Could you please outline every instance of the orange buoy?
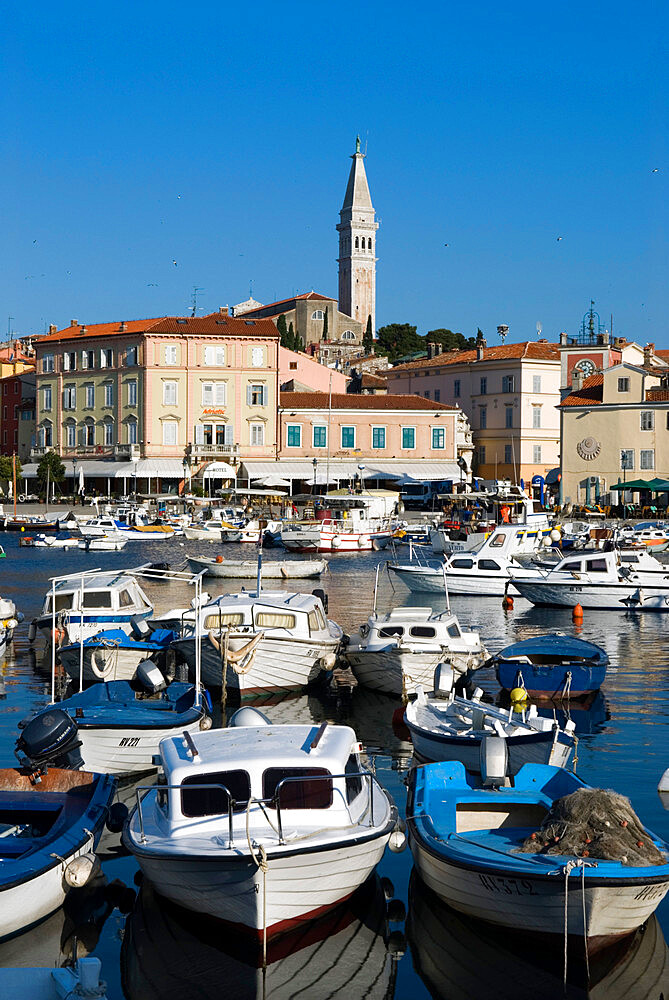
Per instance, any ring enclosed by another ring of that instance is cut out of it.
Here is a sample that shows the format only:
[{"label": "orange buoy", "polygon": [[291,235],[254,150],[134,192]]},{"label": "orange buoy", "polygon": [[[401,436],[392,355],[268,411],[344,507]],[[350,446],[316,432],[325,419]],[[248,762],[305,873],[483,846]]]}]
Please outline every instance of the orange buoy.
[{"label": "orange buoy", "polygon": [[514,607],[514,599],[507,594],[505,594],[502,601],[502,608],[506,610],[512,610]]},{"label": "orange buoy", "polygon": [[573,621],[581,621],[583,618],[583,609],[580,603],[577,603],[574,607],[572,613],[572,617]]},{"label": "orange buoy", "polygon": [[219,555],[216,556],[216,563],[219,564],[223,562],[223,556],[219,554]]}]

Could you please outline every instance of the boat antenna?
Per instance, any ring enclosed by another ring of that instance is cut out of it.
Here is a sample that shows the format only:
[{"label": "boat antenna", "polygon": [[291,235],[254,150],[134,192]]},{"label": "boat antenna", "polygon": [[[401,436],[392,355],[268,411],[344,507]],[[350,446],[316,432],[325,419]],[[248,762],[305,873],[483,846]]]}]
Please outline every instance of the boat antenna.
[{"label": "boat antenna", "polygon": [[442,571],[444,586],[444,590],[446,602],[446,610],[450,613],[450,604],[446,573],[446,565],[444,561],[442,564]]},{"label": "boat antenna", "polygon": [[257,595],[259,598],[261,591],[262,569],[262,556],[263,534],[263,530],[261,527],[259,530],[258,548],[257,571]]},{"label": "boat antenna", "polygon": [[374,591],[373,598],[373,614],[376,614],[377,599],[378,589],[379,573],[381,564],[377,562],[375,577]]}]

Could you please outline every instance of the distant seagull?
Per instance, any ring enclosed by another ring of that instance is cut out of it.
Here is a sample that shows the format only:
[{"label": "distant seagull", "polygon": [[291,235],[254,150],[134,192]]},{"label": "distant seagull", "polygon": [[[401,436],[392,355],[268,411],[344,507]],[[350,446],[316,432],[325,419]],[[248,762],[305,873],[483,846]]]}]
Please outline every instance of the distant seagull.
[{"label": "distant seagull", "polygon": [[659,172],[659,168],[653,168],[652,171],[652,173],[655,173]]},{"label": "distant seagull", "polygon": [[176,259],[173,259],[172,262],[174,266],[178,266],[177,261]]},{"label": "distant seagull", "polygon": [[445,243],[444,246],[447,247],[449,246],[449,243]]},{"label": "distant seagull", "polygon": [[558,242],[562,240],[563,238],[560,236],[558,236],[557,239]]},{"label": "distant seagull", "polygon": [[70,272],[72,271],[68,270],[66,272],[68,275],[72,273]]},{"label": "distant seagull", "polygon": [[177,199],[181,199],[181,195],[177,195]]},{"label": "distant seagull", "polygon": [[25,280],[33,279],[36,276],[30,275],[26,275],[24,279]]},{"label": "distant seagull", "polygon": [[38,239],[34,239],[33,242],[33,244],[37,244],[38,241],[36,240]]},{"label": "distant seagull", "polygon": [[147,287],[158,287],[158,283],[147,283]]}]

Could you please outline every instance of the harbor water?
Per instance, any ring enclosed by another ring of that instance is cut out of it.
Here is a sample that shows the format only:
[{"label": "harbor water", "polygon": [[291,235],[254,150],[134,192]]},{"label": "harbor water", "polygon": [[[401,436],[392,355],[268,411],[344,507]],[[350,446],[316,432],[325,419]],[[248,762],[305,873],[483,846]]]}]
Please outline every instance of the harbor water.
[{"label": "harbor water", "polygon": [[[116,849],[120,838],[105,834],[102,844],[104,874],[126,886],[124,910],[90,914],[79,947],[101,957],[110,1000],[220,997],[323,997],[442,998],[537,997],[562,996],[563,956],[463,918],[442,906],[412,876],[411,853],[385,854],[377,872],[382,879],[295,941],[271,952],[265,972],[248,960],[215,924],[158,902],[147,884],[135,899],[137,864]],[[669,842],[669,816],[657,792],[658,779],[669,765],[669,696],[668,615],[625,612],[588,612],[580,626],[573,624],[570,611],[536,608],[517,598],[514,610],[503,611],[501,598],[452,597],[451,605],[463,626],[478,629],[491,653],[512,642],[547,632],[576,635],[604,646],[612,661],[603,688],[589,708],[571,707],[578,740],[576,771],[586,782],[628,795],[644,824]],[[253,545],[215,546],[194,541],[130,542],[121,553],[18,548],[18,535],[7,533],[1,539],[8,557],[0,562],[0,595],[13,600],[26,619],[17,631],[0,671],[0,752],[3,766],[13,766],[18,721],[49,701],[50,665],[40,638],[30,647],[27,624],[41,609],[50,577],[94,568],[115,569],[162,560],[179,570],[187,555],[222,553],[228,558],[255,558]],[[319,723],[325,719],[353,726],[379,778],[404,813],[411,744],[401,724],[401,701],[356,687],[352,692],[313,693],[277,698],[262,708],[273,722]],[[669,900],[663,900],[654,918],[627,948],[591,969],[591,997],[669,997],[669,960],[664,938],[669,938]],[[328,556],[329,573],[317,581],[268,581],[267,589],[323,588],[329,596],[329,616],[351,633],[372,611],[376,565],[385,566],[388,552]],[[60,913],[19,938],[0,944],[0,966],[60,964],[68,917]],[[412,595],[382,569],[379,575],[378,609],[402,605],[445,607],[445,597]],[[188,604],[194,593],[185,584],[142,583],[158,613]],[[204,588],[213,596],[242,586],[244,581],[204,580]],[[493,696],[499,691],[492,670],[478,673],[477,683]],[[574,971],[568,996],[587,996],[577,985]],[[287,558],[283,550],[267,550],[263,559]],[[124,795],[132,805],[132,787]]]}]

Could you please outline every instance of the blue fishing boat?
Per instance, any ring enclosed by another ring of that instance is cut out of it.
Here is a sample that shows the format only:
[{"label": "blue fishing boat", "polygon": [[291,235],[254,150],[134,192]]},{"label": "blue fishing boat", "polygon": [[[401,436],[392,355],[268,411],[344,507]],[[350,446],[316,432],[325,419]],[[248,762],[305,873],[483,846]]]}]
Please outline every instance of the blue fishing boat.
[{"label": "blue fishing boat", "polygon": [[561,634],[554,633],[534,637],[511,644],[492,658],[500,686],[507,691],[523,687],[533,699],[570,698],[583,698],[599,689],[605,678],[609,657],[603,648],[591,642]]},{"label": "blue fishing boat", "polygon": [[[547,765],[527,764],[515,775],[512,786],[503,774],[483,773],[483,783],[467,773],[460,761],[425,765],[410,772],[408,811],[409,840],[416,867],[425,884],[454,909],[497,925],[540,933],[585,937],[593,950],[633,932],[650,917],[669,890],[669,846],[640,825],[626,799],[612,796],[627,805],[629,818],[618,823],[614,805],[609,816],[622,845],[628,833],[633,837],[631,850],[622,856],[629,861],[595,859],[595,845],[584,837],[580,854],[566,853],[560,842],[536,840],[537,852],[528,853],[527,843],[542,835],[542,824],[565,806],[565,797],[589,787],[571,772]],[[632,863],[639,843],[645,863]],[[613,795],[599,791],[599,796]]]},{"label": "blue fishing boat", "polygon": [[76,884],[88,865],[76,867],[75,862],[81,855],[93,850],[97,844],[115,792],[115,781],[111,776],[57,768],[45,770],[38,774],[27,774],[17,769],[0,769],[0,939],[20,933],[55,912],[62,904],[69,886]]},{"label": "blue fishing boat", "polygon": [[[146,691],[139,691],[127,681],[111,681],[97,684],[47,708],[20,724],[23,731],[17,743],[17,754],[28,762],[33,760],[34,730],[39,732],[39,751],[42,756],[49,753],[49,726],[53,735],[51,746],[61,754],[64,746],[79,747],[79,759],[73,763],[88,770],[114,774],[146,773],[154,768],[153,760],[162,739],[183,732],[196,733],[211,727],[211,703],[207,693],[199,694],[196,685],[174,682],[165,689],[149,696]],[[155,668],[151,668],[158,677],[160,682],[163,678]]]},{"label": "blue fishing boat", "polygon": [[[171,644],[178,636],[177,631],[167,628],[155,628],[151,631],[150,626],[141,622],[133,623],[131,635],[121,628],[110,628],[83,640],[83,681],[114,681],[131,680],[135,674],[141,660],[150,659],[163,668]],[[70,676],[78,680],[82,666],[81,642],[71,642],[58,648],[58,656],[62,665]],[[142,627],[147,631],[142,636]]]}]

